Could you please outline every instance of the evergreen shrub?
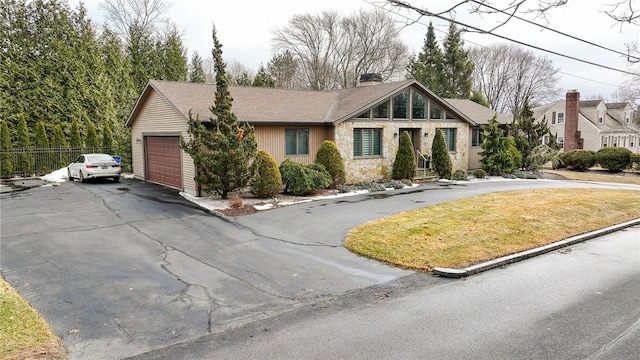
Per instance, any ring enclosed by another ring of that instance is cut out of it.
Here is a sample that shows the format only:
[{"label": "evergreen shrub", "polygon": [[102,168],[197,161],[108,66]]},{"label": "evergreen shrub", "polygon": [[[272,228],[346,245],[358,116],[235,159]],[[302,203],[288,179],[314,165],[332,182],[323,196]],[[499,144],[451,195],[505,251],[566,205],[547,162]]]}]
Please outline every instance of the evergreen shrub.
[{"label": "evergreen shrub", "polygon": [[255,177],[251,185],[251,192],[255,195],[262,198],[271,197],[281,191],[283,186],[282,178],[276,162],[270,154],[263,150],[259,150],[257,153],[252,165],[254,168]]},{"label": "evergreen shrub", "polygon": [[607,147],[599,150],[595,155],[595,160],[601,167],[606,169],[610,171],[620,171],[625,169],[629,167],[631,163],[631,156],[632,152],[626,148],[612,147]]},{"label": "evergreen shrub", "polygon": [[487,175],[486,171],[482,169],[475,169],[473,173],[474,177],[479,178],[485,178]]},{"label": "evergreen shrub", "polygon": [[282,162],[279,168],[285,188],[284,189],[285,192],[293,195],[303,195],[312,191],[329,187],[331,185],[332,181],[331,175],[327,172],[323,165],[317,164],[312,164],[305,166],[289,159]]},{"label": "evergreen shrub", "polygon": [[411,180],[415,178],[416,172],[415,156],[413,150],[413,146],[408,132],[404,131],[402,134],[399,143],[399,147],[396,153],[396,157],[393,164],[392,173],[392,178],[396,180],[407,179]]},{"label": "evergreen shrub", "polygon": [[452,168],[452,164],[444,137],[441,130],[437,128],[435,137],[432,144],[432,164],[435,171],[440,178],[451,179]]},{"label": "evergreen shrub", "polygon": [[585,170],[590,168],[594,166],[596,162],[595,152],[591,150],[578,150],[573,150],[559,154],[560,160],[564,167],[573,170]]},{"label": "evergreen shrub", "polygon": [[463,170],[456,170],[453,174],[453,175],[452,179],[454,180],[463,181],[468,181],[467,172]]},{"label": "evergreen shrub", "polygon": [[327,172],[331,175],[332,181],[332,187],[335,188],[345,183],[346,179],[346,175],[344,161],[335,143],[329,140],[325,140],[317,152],[315,158],[315,162],[324,166]]}]

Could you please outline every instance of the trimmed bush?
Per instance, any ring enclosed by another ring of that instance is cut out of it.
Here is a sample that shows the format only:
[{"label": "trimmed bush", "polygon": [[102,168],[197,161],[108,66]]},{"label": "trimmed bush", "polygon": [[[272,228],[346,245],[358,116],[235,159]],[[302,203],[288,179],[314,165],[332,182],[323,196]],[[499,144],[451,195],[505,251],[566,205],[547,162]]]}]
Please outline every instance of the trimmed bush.
[{"label": "trimmed bush", "polygon": [[611,147],[607,147],[599,150],[595,155],[595,160],[601,167],[606,169],[610,171],[620,171],[625,169],[629,167],[631,162],[631,156],[632,152],[625,148]]},{"label": "trimmed bush", "polygon": [[323,165],[332,178],[332,187],[335,188],[345,183],[346,179],[346,175],[344,161],[335,143],[329,140],[325,140],[317,152],[315,159],[315,163]]},{"label": "trimmed bush", "polygon": [[452,168],[452,164],[450,156],[441,130],[437,128],[435,137],[432,144],[432,163],[434,170],[440,178],[451,179]]},{"label": "trimmed bush", "polygon": [[399,143],[399,147],[396,153],[396,157],[393,164],[392,171],[392,178],[396,180],[406,179],[413,180],[416,174],[416,169],[415,156],[413,150],[413,146],[408,132],[404,131],[402,134]]},{"label": "trimmed bush", "polygon": [[595,156],[595,152],[591,150],[572,150],[567,152],[559,154],[562,165],[568,169],[575,170],[585,170],[590,168],[594,166],[596,162]]},{"label": "trimmed bush", "polygon": [[456,170],[453,174],[452,180],[464,181],[467,181],[468,179],[467,172],[463,170]]},{"label": "trimmed bush", "polygon": [[632,153],[630,157],[630,162],[633,168],[636,169],[640,169],[640,153]]},{"label": "trimmed bush", "polygon": [[473,173],[474,177],[479,178],[485,178],[487,175],[486,171],[482,169],[475,169]]},{"label": "trimmed bush", "polygon": [[251,185],[251,192],[257,196],[262,198],[271,197],[281,191],[283,186],[282,178],[276,162],[270,154],[263,150],[257,151],[257,153],[252,165],[255,177]]},{"label": "trimmed bush", "polygon": [[303,195],[312,191],[326,188],[331,185],[332,181],[331,175],[326,170],[323,165],[317,164],[312,164],[305,166],[289,159],[285,159],[279,168],[285,188],[284,189],[285,192],[293,195]]}]

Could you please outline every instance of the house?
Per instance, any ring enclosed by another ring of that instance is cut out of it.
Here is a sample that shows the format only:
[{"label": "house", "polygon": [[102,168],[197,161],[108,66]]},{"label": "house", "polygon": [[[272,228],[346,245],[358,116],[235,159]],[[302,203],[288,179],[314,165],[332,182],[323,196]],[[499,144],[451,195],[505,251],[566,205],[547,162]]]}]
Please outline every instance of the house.
[{"label": "house", "polygon": [[606,103],[602,100],[596,100],[580,101],[580,93],[576,90],[569,90],[566,95],[565,99],[543,106],[533,108],[534,118],[538,121],[547,122],[552,134],[556,134],[558,143],[563,146],[564,151],[579,149],[584,149],[596,151],[605,147],[624,147],[635,153],[640,152],[640,128],[634,121],[634,112],[630,103]]},{"label": "house", "polygon": [[[233,100],[233,110],[239,121],[253,125],[259,149],[269,152],[278,164],[288,158],[304,164],[312,163],[319,148],[324,140],[331,140],[335,142],[344,160],[348,183],[375,181],[390,177],[401,134],[406,131],[410,134],[416,153],[417,161],[430,153],[436,129],[442,129],[451,157],[454,170],[468,169],[473,129],[478,129],[480,119],[485,122],[494,114],[483,106],[483,115],[472,113],[479,109],[469,103],[442,99],[414,79],[382,84],[376,76],[362,76],[359,87],[325,91],[314,91],[253,87],[229,86]],[[195,168],[192,159],[180,147],[180,137],[187,137],[189,113],[203,121],[208,121],[215,94],[215,84],[159,81],[151,80],[144,88],[125,125],[131,128],[133,172],[136,178],[165,185],[198,196],[200,192],[194,180]]]}]

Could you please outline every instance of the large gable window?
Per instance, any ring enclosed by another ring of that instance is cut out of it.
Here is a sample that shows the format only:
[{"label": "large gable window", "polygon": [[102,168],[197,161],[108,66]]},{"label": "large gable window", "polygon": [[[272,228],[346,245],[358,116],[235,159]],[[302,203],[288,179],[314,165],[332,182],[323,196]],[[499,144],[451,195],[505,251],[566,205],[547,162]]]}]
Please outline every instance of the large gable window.
[{"label": "large gable window", "polygon": [[430,102],[430,119],[435,120],[439,120],[443,119],[443,115],[444,111],[443,111],[442,107],[441,107],[433,102]]},{"label": "large gable window", "polygon": [[425,97],[420,93],[414,90],[412,98],[412,113],[413,119],[426,119],[427,109],[427,102]]},{"label": "large gable window", "polygon": [[409,95],[409,89],[405,89],[404,91],[393,97],[393,119],[408,119]]},{"label": "large gable window", "polygon": [[389,117],[389,107],[390,103],[391,102],[387,101],[375,107],[372,109],[373,113],[373,118],[384,119],[388,119]]},{"label": "large gable window", "polygon": [[365,128],[353,130],[353,147],[354,157],[363,156],[381,156],[382,154],[381,150],[382,140],[382,129],[376,128],[377,129]]},{"label": "large gable window", "polygon": [[309,155],[309,129],[305,128],[306,129],[285,129],[286,155]]},{"label": "large gable window", "polygon": [[449,152],[455,152],[456,150],[456,128],[442,128],[440,129],[444,137],[447,148]]}]

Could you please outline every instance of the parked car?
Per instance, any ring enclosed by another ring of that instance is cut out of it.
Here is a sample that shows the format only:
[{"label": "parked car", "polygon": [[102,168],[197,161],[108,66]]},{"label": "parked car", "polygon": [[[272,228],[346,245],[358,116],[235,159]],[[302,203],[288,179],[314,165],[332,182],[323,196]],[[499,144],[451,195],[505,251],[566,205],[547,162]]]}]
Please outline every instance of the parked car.
[{"label": "parked car", "polygon": [[74,161],[68,165],[68,177],[70,181],[76,178],[81,182],[83,182],[87,179],[98,178],[112,178],[115,182],[119,182],[122,169],[120,165],[111,155],[105,154],[82,154]]}]

